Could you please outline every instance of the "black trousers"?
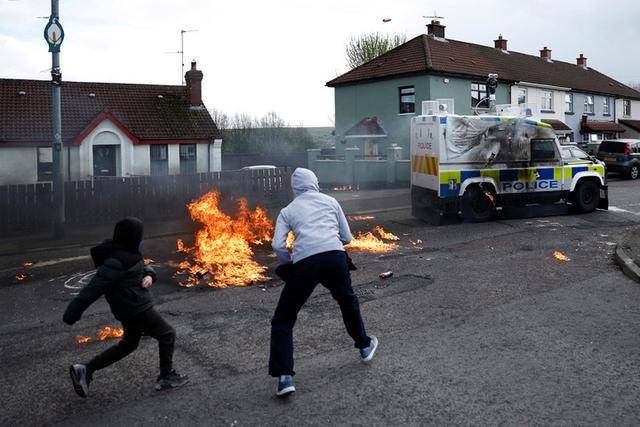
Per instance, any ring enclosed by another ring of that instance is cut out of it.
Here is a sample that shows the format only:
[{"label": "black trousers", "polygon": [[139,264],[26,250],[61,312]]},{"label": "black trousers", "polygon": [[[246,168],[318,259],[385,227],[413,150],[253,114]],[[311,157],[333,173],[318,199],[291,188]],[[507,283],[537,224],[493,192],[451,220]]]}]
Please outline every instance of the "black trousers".
[{"label": "black trousers", "polygon": [[122,359],[134,351],[138,346],[142,335],[150,336],[157,339],[159,346],[160,372],[162,376],[169,374],[172,370],[172,361],[174,349],[175,337],[175,331],[172,326],[168,324],[154,308],[151,308],[123,323],[124,335],[121,341],[120,341],[92,359],[87,365],[87,367],[90,373],[104,368]]},{"label": "black trousers", "polygon": [[286,282],[271,322],[271,339],[269,369],[269,375],[276,377],[283,375],[294,375],[293,346],[293,329],[298,313],[319,282],[326,287],[337,302],[341,310],[344,323],[347,331],[354,341],[355,348],[365,348],[369,346],[370,340],[366,333],[360,311],[359,302],[352,288],[350,275],[347,264],[346,256],[343,251],[330,251],[311,256],[294,264],[292,279]]}]

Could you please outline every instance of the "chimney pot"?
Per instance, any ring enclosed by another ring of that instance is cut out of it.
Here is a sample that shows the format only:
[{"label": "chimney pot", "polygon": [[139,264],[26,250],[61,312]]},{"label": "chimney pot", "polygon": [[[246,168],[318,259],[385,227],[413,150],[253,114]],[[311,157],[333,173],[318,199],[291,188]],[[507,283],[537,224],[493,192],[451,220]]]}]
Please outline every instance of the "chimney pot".
[{"label": "chimney pot", "polygon": [[428,35],[432,35],[432,36],[441,38],[445,38],[445,26],[441,24],[439,20],[432,20],[430,24],[427,25],[428,33]]},{"label": "chimney pot", "polygon": [[501,34],[500,34],[498,38],[495,40],[494,41],[494,45],[496,49],[507,50],[507,41],[509,40],[504,39]]},{"label": "chimney pot", "polygon": [[203,105],[202,100],[202,95],[201,84],[203,76],[202,71],[196,69],[196,61],[192,59],[191,65],[191,69],[185,73],[186,90],[186,94],[189,101],[190,107],[199,107]]},{"label": "chimney pot", "polygon": [[545,45],[541,51],[540,49],[540,57],[544,59],[551,60],[551,49],[548,49],[547,45],[546,47]]},{"label": "chimney pot", "polygon": [[587,67],[587,58],[581,53],[577,59],[576,57],[577,65],[582,67],[586,69]]}]

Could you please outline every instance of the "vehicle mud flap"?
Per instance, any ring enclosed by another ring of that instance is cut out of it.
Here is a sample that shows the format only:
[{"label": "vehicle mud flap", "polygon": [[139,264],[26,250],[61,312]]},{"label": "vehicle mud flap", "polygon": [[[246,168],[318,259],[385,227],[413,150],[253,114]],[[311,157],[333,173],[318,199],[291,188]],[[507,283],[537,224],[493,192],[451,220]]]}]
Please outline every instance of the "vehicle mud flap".
[{"label": "vehicle mud flap", "polygon": [[432,225],[440,225],[457,222],[458,202],[457,198],[445,199],[440,198],[436,191],[418,187],[412,186],[411,192],[412,200],[412,215],[417,218],[422,220]]},{"label": "vehicle mud flap", "polygon": [[600,187],[600,194],[599,203],[597,207],[599,209],[608,210],[609,205],[608,196],[608,186],[604,186]]}]

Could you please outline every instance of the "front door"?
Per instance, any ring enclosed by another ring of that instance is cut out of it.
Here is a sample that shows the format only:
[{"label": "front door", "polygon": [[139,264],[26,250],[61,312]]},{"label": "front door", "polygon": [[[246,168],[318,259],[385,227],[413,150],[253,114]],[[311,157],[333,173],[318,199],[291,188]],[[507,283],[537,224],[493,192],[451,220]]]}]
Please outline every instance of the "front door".
[{"label": "front door", "polygon": [[93,176],[117,176],[116,165],[116,145],[98,145],[93,147]]}]

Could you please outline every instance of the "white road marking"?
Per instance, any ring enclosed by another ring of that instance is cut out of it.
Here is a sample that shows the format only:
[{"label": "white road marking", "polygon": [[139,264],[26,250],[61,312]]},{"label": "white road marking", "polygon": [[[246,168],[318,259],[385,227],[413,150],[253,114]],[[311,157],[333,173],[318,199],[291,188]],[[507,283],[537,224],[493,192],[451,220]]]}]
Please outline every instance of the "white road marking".
[{"label": "white road marking", "polygon": [[84,256],[79,256],[67,258],[63,258],[50,260],[46,261],[39,261],[33,264],[30,268],[36,268],[54,265],[57,264],[68,262],[90,259],[90,255],[82,255]]},{"label": "white road marking", "polygon": [[64,283],[64,287],[68,289],[74,290],[78,290],[83,288],[91,279],[97,272],[93,270],[88,272],[81,272],[75,273],[68,278]]},{"label": "white road marking", "polygon": [[608,209],[613,212],[625,213],[629,213],[635,215],[640,215],[640,213],[631,211],[625,209],[619,208],[615,206],[609,206],[609,208]]}]

